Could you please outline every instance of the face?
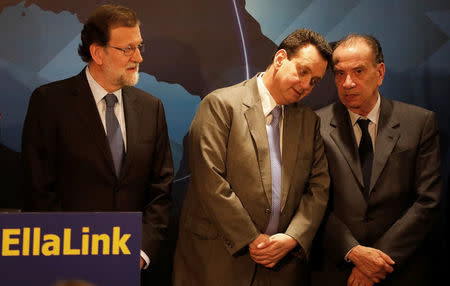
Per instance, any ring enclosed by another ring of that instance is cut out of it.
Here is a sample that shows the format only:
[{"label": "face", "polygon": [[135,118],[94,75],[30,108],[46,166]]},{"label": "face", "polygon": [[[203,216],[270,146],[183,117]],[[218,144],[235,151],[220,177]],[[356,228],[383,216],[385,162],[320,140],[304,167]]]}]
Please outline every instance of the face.
[{"label": "face", "polygon": [[139,65],[143,60],[139,50],[137,48],[131,56],[124,55],[123,52],[112,47],[124,48],[131,47],[136,47],[142,43],[142,39],[139,26],[133,27],[119,27],[111,29],[110,34],[110,40],[107,46],[103,47],[104,53],[101,68],[102,72],[102,76],[107,85],[113,90],[119,89],[125,86],[133,86],[138,82],[139,74],[138,75]]},{"label": "face", "polygon": [[272,66],[274,69],[273,78],[264,82],[277,104],[286,105],[299,101],[310,93],[314,86],[318,83],[325,73],[327,65],[327,61],[324,59],[315,46],[311,45],[307,45],[298,49],[297,53],[289,59],[285,50],[278,51],[274,58]]},{"label": "face", "polygon": [[373,52],[369,45],[363,40],[359,40],[349,43],[344,43],[337,48],[333,53],[334,72],[335,82],[340,100],[349,110],[362,116],[366,116],[373,108],[377,102],[378,94],[378,88],[382,83],[384,77],[385,69],[384,63],[375,64]]}]

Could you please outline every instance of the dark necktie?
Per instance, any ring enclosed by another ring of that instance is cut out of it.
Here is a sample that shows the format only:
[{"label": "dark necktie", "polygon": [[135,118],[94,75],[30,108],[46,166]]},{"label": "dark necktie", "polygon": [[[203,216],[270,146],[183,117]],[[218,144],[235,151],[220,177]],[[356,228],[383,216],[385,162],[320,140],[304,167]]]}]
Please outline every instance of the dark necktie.
[{"label": "dark necktie", "polygon": [[371,120],[365,119],[358,119],[357,123],[360,127],[362,132],[361,140],[359,146],[359,153],[362,171],[363,175],[364,187],[364,195],[367,200],[369,197],[370,183],[370,179],[372,171],[373,157],[373,150],[372,141],[370,135],[368,131],[368,126]]},{"label": "dark necktie", "polygon": [[124,146],[122,134],[120,126],[117,118],[114,112],[114,106],[118,101],[117,97],[113,94],[109,94],[105,95],[106,107],[107,105],[105,117],[106,121],[107,136],[109,143],[114,165],[117,178],[119,176],[121,167],[124,153]]},{"label": "dark necktie", "polygon": [[281,112],[281,106],[277,106],[271,112],[272,116],[272,120],[270,125],[266,127],[267,131],[270,151],[271,172],[272,188],[272,209],[268,225],[265,233],[271,235],[277,233],[279,221],[280,213],[281,191],[281,160],[280,137],[280,132],[279,123]]}]

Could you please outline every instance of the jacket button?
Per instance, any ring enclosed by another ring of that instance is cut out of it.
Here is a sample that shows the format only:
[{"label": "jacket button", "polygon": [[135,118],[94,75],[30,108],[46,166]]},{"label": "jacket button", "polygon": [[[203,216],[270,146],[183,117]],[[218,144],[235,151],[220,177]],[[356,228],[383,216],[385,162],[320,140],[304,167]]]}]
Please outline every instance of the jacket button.
[{"label": "jacket button", "polygon": [[267,214],[271,214],[271,210],[269,209],[265,209],[265,213]]}]

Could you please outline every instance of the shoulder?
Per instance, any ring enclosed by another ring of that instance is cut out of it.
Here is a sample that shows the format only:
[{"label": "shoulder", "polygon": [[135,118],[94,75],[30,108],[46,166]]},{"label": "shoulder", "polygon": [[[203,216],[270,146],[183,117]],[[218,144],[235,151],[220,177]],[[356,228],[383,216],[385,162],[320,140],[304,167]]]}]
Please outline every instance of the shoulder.
[{"label": "shoulder", "polygon": [[161,100],[157,97],[150,94],[138,88],[131,86],[129,87],[125,87],[122,89],[125,96],[130,96],[135,98],[140,102],[138,103],[144,104],[157,105],[155,106],[162,105],[162,104]]},{"label": "shoulder", "polygon": [[431,116],[434,116],[434,112],[432,111],[419,106],[406,103],[394,100],[386,100],[391,104],[392,108],[392,114],[400,120],[403,121],[411,121],[423,120]]},{"label": "shoulder", "polygon": [[244,91],[249,88],[248,84],[250,80],[247,80],[231,86],[230,86],[217,89],[213,91],[204,97],[202,101],[209,102],[222,102],[225,104],[232,104],[238,101],[241,102]]},{"label": "shoulder", "polygon": [[243,103],[245,99],[251,91],[248,86],[249,81],[245,81],[235,85],[214,90],[203,98],[200,104],[198,109],[198,113],[204,113],[202,112],[213,113],[232,113],[241,109]]},{"label": "shoulder", "polygon": [[317,110],[315,112],[317,115],[321,120],[322,124],[326,122],[331,122],[331,120],[337,116],[341,116],[344,111],[346,110],[345,107],[341,106],[340,102],[336,102],[331,104]]},{"label": "shoulder", "polygon": [[33,91],[33,96],[37,97],[38,96],[41,98],[46,98],[50,97],[59,96],[63,94],[67,94],[68,91],[73,90],[73,88],[77,85],[80,80],[82,80],[81,74],[79,74],[72,77],[61,80],[48,83],[40,86]]}]

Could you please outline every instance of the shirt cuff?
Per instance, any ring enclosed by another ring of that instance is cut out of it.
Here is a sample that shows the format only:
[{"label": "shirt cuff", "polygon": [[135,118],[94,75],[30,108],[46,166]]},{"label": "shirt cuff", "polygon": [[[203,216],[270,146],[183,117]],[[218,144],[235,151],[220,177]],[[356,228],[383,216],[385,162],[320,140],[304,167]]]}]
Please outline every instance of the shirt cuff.
[{"label": "shirt cuff", "polygon": [[349,263],[353,262],[348,258],[349,253],[357,246],[359,246],[357,245],[353,247],[346,253],[345,257],[344,255],[344,260]]},{"label": "shirt cuff", "polygon": [[140,257],[144,259],[145,263],[143,267],[143,270],[147,269],[150,263],[150,259],[146,253],[144,251],[140,250]]}]

